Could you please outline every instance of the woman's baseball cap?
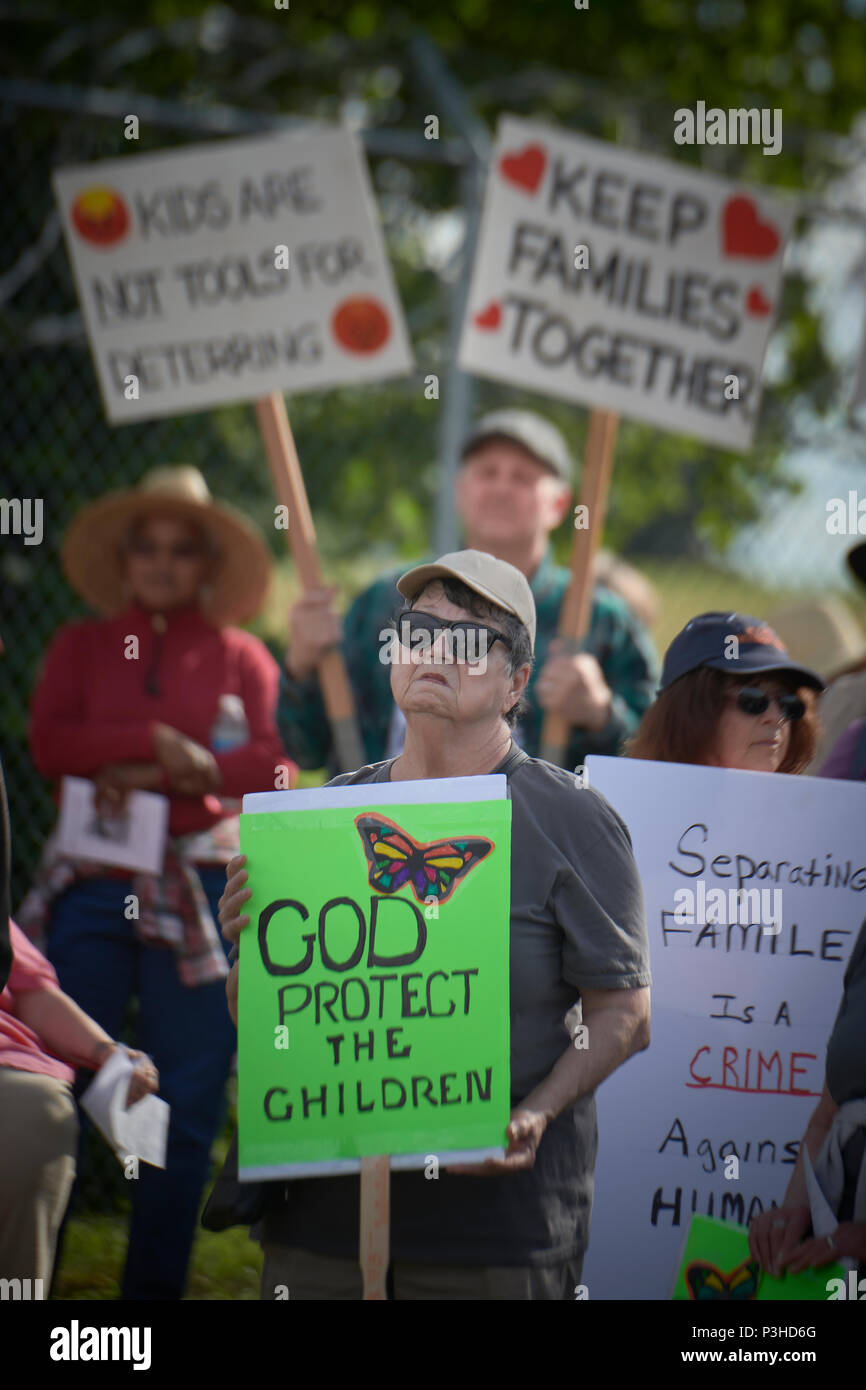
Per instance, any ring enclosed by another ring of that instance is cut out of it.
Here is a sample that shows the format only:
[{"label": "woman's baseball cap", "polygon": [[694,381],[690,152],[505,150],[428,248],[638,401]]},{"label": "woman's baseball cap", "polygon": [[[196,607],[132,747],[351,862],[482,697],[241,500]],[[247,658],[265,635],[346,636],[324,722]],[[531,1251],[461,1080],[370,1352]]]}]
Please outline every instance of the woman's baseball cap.
[{"label": "woman's baseball cap", "polygon": [[531,645],[534,652],[536,629],[536,613],[534,599],[528,581],[521,571],[510,564],[487,553],[473,549],[445,554],[434,562],[417,566],[403,574],[397,582],[398,591],[411,602],[426,585],[434,579],[449,577],[460,580],[490,603],[516,616],[528,629]]},{"label": "woman's baseball cap", "polygon": [[739,676],[772,672],[786,672],[797,676],[801,684],[822,692],[826,685],[816,673],[792,660],[781,640],[772,628],[758,618],[734,612],[709,612],[693,618],[673,640],[665,655],[659,690],[663,691],[681,677],[698,668],[706,667]]}]

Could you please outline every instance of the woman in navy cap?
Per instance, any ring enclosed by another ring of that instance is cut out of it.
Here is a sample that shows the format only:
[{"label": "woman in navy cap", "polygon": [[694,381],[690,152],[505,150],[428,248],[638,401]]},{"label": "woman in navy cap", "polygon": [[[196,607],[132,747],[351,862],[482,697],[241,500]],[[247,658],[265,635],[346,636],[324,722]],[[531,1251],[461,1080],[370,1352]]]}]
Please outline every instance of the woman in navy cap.
[{"label": "woman in navy cap", "polygon": [[[760,620],[737,613],[714,613],[694,617],[672,642],[665,657],[658,699],[645,715],[628,752],[634,757],[761,771],[801,773],[812,759],[818,736],[817,695],[824,685],[816,674],[793,661],[775,632]],[[846,969],[843,998],[829,1042],[823,1092],[806,1129],[782,1205],[760,1213],[749,1224],[751,1256],[778,1275],[786,1267],[793,1273],[845,1258],[866,1274],[866,1052],[862,1046],[866,1021],[866,926],[864,922]],[[819,1184],[838,1222],[829,1235],[813,1235],[802,1152],[808,1148]]]},{"label": "woman in navy cap", "polygon": [[734,612],[711,612],[694,617],[675,638],[666,652],[658,696],[626,750],[630,756],[650,760],[702,764],[755,771],[802,772],[813,757],[819,730],[815,696],[825,685],[815,673],[792,660],[776,633],[759,619]]}]

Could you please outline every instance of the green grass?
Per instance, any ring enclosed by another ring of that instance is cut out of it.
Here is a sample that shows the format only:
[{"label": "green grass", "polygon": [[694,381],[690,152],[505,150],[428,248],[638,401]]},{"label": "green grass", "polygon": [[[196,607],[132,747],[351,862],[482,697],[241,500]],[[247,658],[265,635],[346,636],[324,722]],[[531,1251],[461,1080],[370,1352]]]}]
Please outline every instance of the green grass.
[{"label": "green grass", "polygon": [[[63,1262],[55,1293],[56,1298],[71,1300],[112,1300],[118,1298],[126,1249],[127,1224],[125,1217],[115,1214],[91,1213],[70,1221],[66,1239]],[[262,1257],[260,1247],[249,1240],[247,1229],[234,1228],[220,1234],[199,1230],[196,1236],[186,1298],[195,1301],[230,1300],[259,1300]]]}]

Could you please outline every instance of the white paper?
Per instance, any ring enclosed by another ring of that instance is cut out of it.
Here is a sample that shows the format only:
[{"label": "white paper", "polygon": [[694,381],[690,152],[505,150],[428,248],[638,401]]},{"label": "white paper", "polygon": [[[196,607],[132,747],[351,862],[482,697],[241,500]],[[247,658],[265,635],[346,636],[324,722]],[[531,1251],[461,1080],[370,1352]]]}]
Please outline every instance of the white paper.
[{"label": "white paper", "polygon": [[401,805],[479,802],[506,798],[507,780],[505,774],[486,775],[435,779],[421,779],[383,783],[368,783],[328,788],[315,788],[246,794],[243,799],[244,814],[316,809],[338,806],[351,808],[369,805]]},{"label": "white paper", "polygon": [[129,793],[123,815],[99,815],[95,801],[95,784],[89,780],[65,776],[62,781],[60,813],[57,831],[57,847],[65,854],[123,868],[154,874],[162,872],[169,815],[169,798],[149,792],[135,791]]},{"label": "white paper", "polygon": [[165,1169],[170,1106],[155,1095],[147,1095],[127,1110],[125,1102],[134,1065],[124,1050],[118,1048],[102,1066],[81,1098],[81,1104],[121,1161],[133,1156],[156,1167]]}]

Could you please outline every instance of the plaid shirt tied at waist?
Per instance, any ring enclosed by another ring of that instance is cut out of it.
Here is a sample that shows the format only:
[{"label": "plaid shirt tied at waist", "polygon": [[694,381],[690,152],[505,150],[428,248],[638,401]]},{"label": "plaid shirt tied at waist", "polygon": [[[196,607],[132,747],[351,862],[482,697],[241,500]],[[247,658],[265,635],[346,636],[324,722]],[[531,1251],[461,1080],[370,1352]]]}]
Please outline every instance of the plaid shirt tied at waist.
[{"label": "plaid shirt tied at waist", "polygon": [[[196,866],[200,864],[225,864],[238,852],[239,824],[237,815],[221,820],[210,830],[168,839],[161,876],[130,870],[131,892],[138,900],[138,915],[133,919],[136,935],[143,944],[175,950],[180,981],[189,988],[227,977],[229,969],[216,924]],[[105,877],[107,865],[68,856],[57,849],[55,833],[47,839],[34,881],[15,919],[36,947],[45,953],[45,936],[54,900],[79,879]]]}]

